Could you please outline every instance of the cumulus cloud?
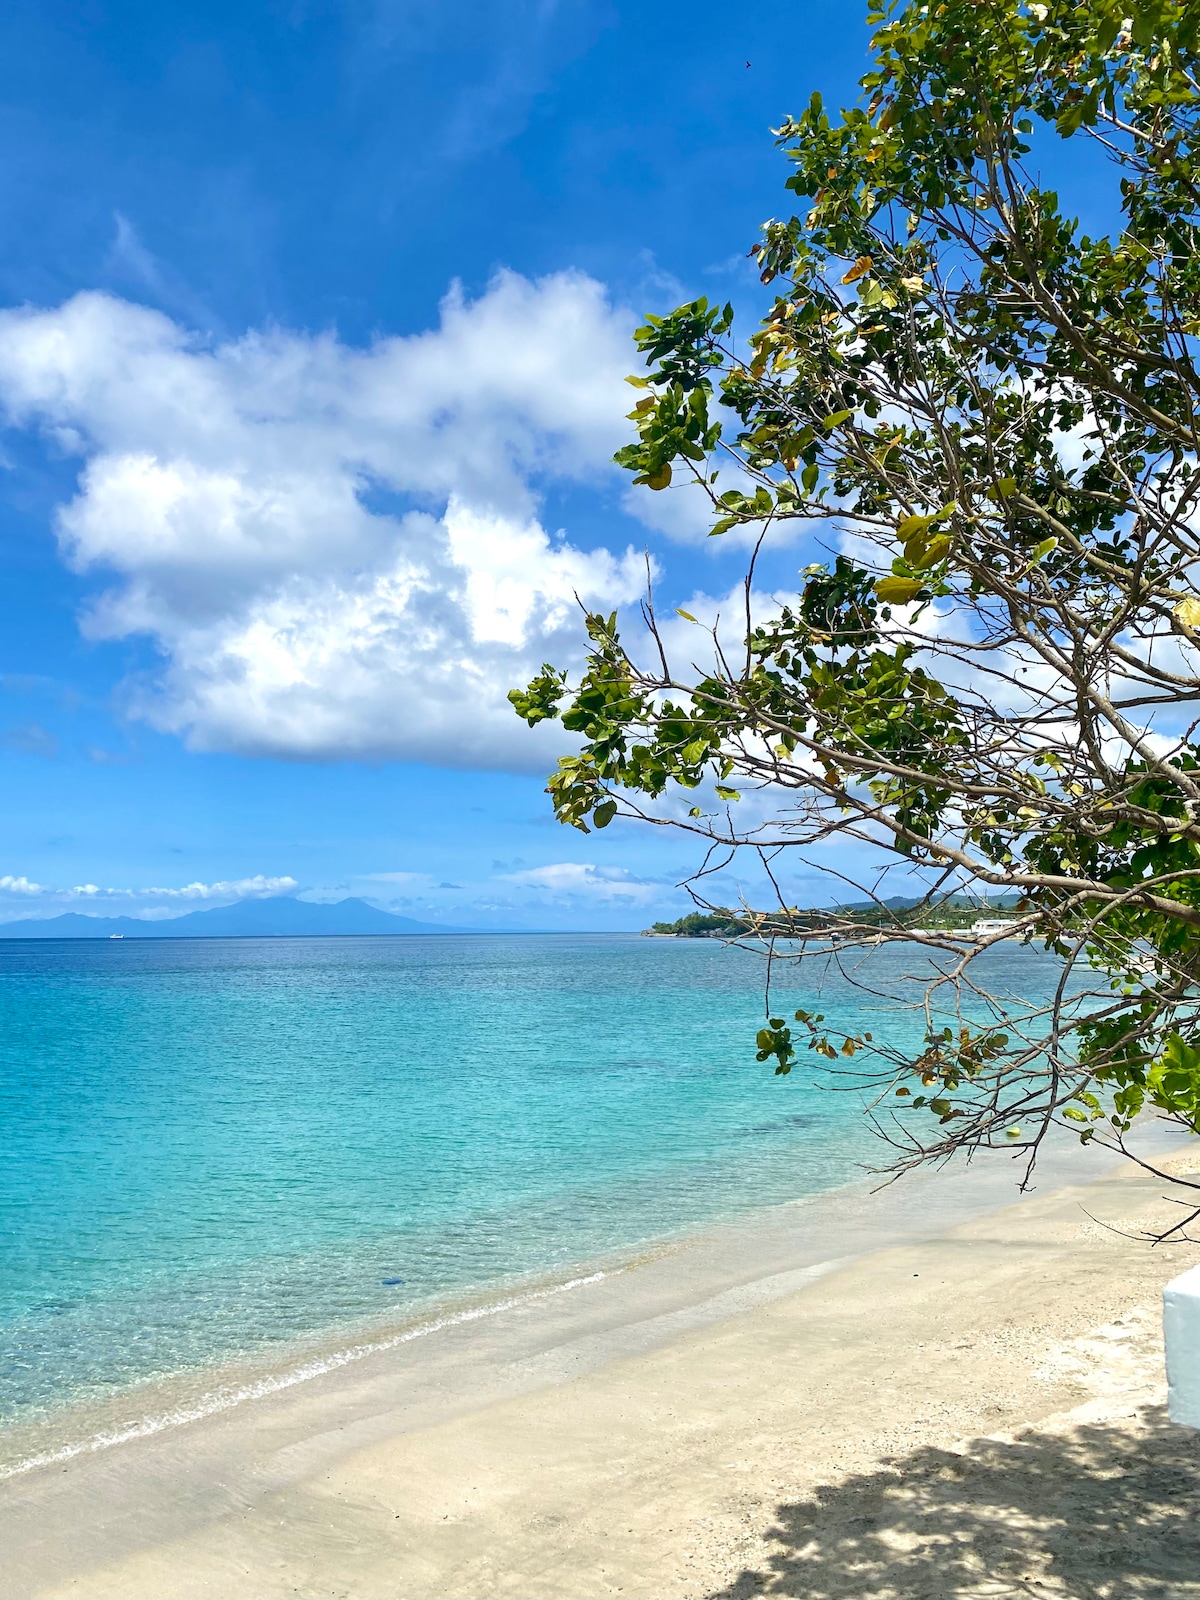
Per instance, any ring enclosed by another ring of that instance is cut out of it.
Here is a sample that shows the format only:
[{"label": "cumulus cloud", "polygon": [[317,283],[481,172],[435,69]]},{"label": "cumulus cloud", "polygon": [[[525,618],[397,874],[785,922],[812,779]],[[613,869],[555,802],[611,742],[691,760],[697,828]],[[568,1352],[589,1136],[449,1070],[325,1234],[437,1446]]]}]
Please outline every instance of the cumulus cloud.
[{"label": "cumulus cloud", "polygon": [[573,272],[535,282],[504,272],[473,302],[456,289],[444,300],[437,329],[354,349],[327,335],[266,331],[209,347],[165,315],[103,294],[81,294],[56,309],[0,313],[0,399],[11,425],[37,428],[83,460],[77,496],[58,510],[59,543],[73,568],[117,576],[85,616],[85,630],[98,639],[149,635],[166,658],[160,679],[133,696],[134,713],[200,747],[300,759],[405,758],[455,765],[542,767],[553,730],[534,738],[514,717],[504,695],[548,658],[567,661],[579,651],[576,597],[593,606],[619,605],[639,594],[645,568],[633,552],[581,551],[538,521],[538,489],[548,481],[597,481],[624,434],[630,317],[610,306],[599,283]]},{"label": "cumulus cloud", "polygon": [[542,889],[556,895],[585,896],[590,899],[625,899],[635,901],[646,901],[662,897],[664,887],[636,877],[623,868],[567,862],[549,864],[502,875],[504,881]]},{"label": "cumulus cloud", "polygon": [[106,890],[101,892],[112,895],[128,895],[141,898],[158,897],[202,901],[268,897],[293,894],[299,887],[298,881],[290,876],[268,876],[258,874],[248,878],[218,881],[210,884],[195,882],[176,888],[153,887],[139,890]]},{"label": "cumulus cloud", "polygon": [[[623,493],[621,503],[626,512],[651,529],[678,543],[695,545],[706,544],[717,516],[709,496],[699,482],[679,465],[674,481],[664,490],[654,491],[645,486],[630,484]],[[733,545],[741,549],[751,548],[762,539],[765,548],[777,548],[795,543],[805,534],[806,526],[802,521],[787,518],[774,522],[767,530],[762,520],[741,524],[721,535],[725,546]],[[727,462],[720,469],[720,491],[734,490],[752,495],[758,486],[749,475]]]},{"label": "cumulus cloud", "polygon": [[63,901],[83,900],[88,901],[229,901],[293,894],[299,889],[299,882],[291,876],[268,876],[261,874],[237,880],[224,880],[208,884],[198,881],[179,887],[150,887],[140,888],[106,887],[88,883],[63,889],[37,884],[24,876],[0,875],[0,894],[45,897]]}]

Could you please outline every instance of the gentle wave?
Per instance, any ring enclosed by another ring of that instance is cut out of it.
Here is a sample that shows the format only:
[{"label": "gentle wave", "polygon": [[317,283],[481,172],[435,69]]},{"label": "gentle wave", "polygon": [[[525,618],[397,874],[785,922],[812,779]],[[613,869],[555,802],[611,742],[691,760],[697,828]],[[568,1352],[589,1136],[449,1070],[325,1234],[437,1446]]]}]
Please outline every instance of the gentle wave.
[{"label": "gentle wave", "polygon": [[229,1410],[243,1403],[287,1389],[376,1354],[454,1326],[461,1325],[588,1286],[612,1276],[612,1272],[598,1271],[555,1285],[437,1318],[384,1339],[364,1342],[311,1361],[289,1371],[267,1376],[248,1384],[203,1395],[193,1404],[146,1418],[119,1430],[97,1433],[86,1439],[29,1457],[0,1469],[0,1480],[147,1437]]}]

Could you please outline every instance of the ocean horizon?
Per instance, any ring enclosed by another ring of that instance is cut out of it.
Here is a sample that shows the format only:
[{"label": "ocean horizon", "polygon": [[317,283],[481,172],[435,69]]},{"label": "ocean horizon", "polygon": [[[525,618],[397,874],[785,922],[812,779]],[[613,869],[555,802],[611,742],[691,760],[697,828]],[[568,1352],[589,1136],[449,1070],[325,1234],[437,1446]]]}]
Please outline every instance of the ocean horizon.
[{"label": "ocean horizon", "polygon": [[[353,1337],[406,1322],[439,1302],[559,1278],[600,1258],[859,1180],[885,1153],[865,1121],[859,1096],[822,1090],[801,1062],[787,1078],[754,1060],[754,1033],[764,1013],[762,959],[712,940],[645,940],[634,934],[474,934],[402,938],[321,937],[153,941],[9,941],[0,947],[0,1084],[5,1132],[0,1174],[0,1426],[37,1422],[73,1405],[102,1403],[142,1384],[292,1349],[298,1341]],[[784,1012],[819,1003],[834,1028],[918,1043],[924,1022],[884,992],[866,992],[822,960],[775,966],[772,1004]],[[1036,953],[1016,947],[990,953],[997,979],[1030,994],[1054,967]],[[872,952],[872,988],[882,991],[912,965],[912,952]]]}]

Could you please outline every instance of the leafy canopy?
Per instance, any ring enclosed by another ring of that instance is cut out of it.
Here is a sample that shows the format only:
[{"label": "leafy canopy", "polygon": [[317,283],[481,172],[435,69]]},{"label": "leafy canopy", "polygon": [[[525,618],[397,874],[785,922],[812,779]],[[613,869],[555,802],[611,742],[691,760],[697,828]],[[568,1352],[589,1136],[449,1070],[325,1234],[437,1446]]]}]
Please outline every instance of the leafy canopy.
[{"label": "leafy canopy", "polygon": [[[716,846],[774,852],[844,838],[871,841],[923,871],[932,897],[978,888],[1019,892],[1018,933],[1065,958],[1054,1004],[1022,1014],[987,997],[977,947],[914,932],[912,917],[887,935],[934,945],[930,989],[959,1021],[934,1026],[917,1060],[873,1047],[876,1081],[899,1106],[887,1129],[908,1161],[993,1142],[1035,1151],[1056,1120],[1118,1143],[1146,1104],[1200,1132],[1200,782],[1199,717],[1200,277],[1200,5],[1193,0],[951,0],[878,9],[861,103],[832,115],[818,96],[777,130],[797,214],[766,223],[753,252],[774,302],[747,340],[737,339],[732,308],[697,300],[640,327],[632,440],[615,459],[652,491],[693,479],[712,501],[713,534],[760,543],[783,523],[814,523],[830,551],[790,597],[758,595],[748,570],[745,626],[732,645],[713,633],[711,669],[673,671],[651,607],[637,651],[626,647],[615,617],[588,616],[589,653],[580,682],[551,667],[510,699],[529,723],[558,716],[580,742],[548,783],[558,818],[585,831],[627,813],[690,828]],[[1036,177],[1039,154],[1058,139],[1078,151],[1078,169],[1107,175],[1110,231],[1090,233]],[[789,1025],[772,1017],[758,1048],[786,1071],[796,1051]],[[751,787],[774,809],[740,825],[738,799]]]}]

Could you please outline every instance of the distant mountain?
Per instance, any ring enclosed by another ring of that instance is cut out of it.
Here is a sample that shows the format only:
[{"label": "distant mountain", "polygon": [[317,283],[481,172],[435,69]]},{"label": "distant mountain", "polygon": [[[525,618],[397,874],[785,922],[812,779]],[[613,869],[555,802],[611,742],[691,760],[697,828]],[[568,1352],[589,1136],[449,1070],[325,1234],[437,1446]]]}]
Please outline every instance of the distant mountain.
[{"label": "distant mountain", "polygon": [[[988,908],[999,909],[1002,905],[1011,909],[1021,898],[1019,890],[990,894],[985,902],[980,895],[952,894],[943,903],[951,909],[968,909],[985,912]],[[910,909],[929,903],[924,898],[912,896],[894,896],[880,901],[865,900],[823,908],[846,912],[877,910],[882,907],[892,910]]]},{"label": "distant mountain", "polygon": [[306,902],[289,896],[263,899],[245,900],[229,906],[189,913],[175,918],[152,921],[128,917],[106,918],[70,913],[47,919],[26,919],[0,924],[0,938],[102,938],[116,934],[131,938],[198,937],[284,937],[288,936],[439,935],[468,932],[472,930],[425,923],[385,912],[356,897],[329,904]]}]

